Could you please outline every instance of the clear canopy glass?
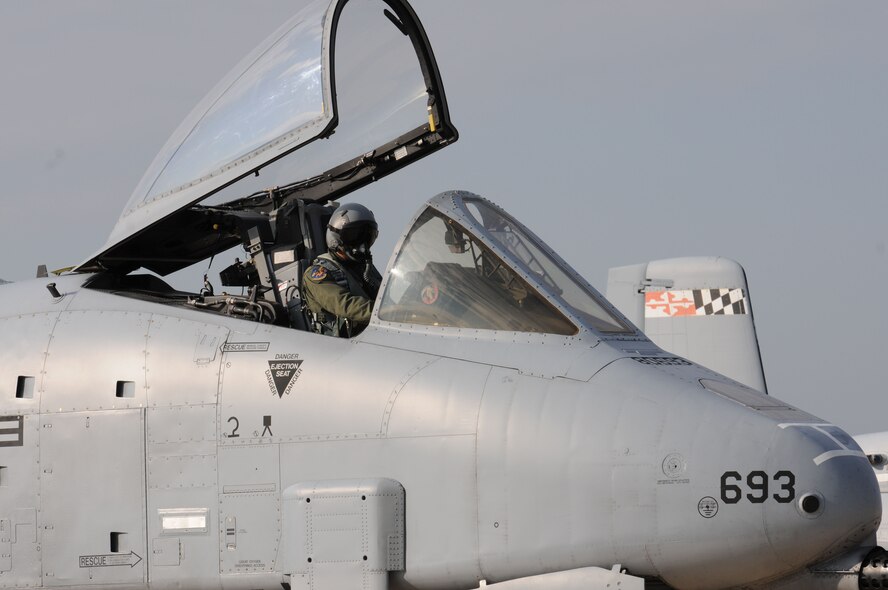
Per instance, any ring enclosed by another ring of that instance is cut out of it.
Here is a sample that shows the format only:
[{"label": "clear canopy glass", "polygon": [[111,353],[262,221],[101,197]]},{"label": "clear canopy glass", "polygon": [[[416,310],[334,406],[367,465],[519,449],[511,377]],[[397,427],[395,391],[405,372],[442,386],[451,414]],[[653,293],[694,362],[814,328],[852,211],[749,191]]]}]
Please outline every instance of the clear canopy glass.
[{"label": "clear canopy glass", "polygon": [[[406,0],[315,0],[271,35],[206,96],[173,134],[141,180],[102,249],[77,270],[103,269],[129,272],[141,266],[166,275],[214,253],[208,245],[216,240],[210,225],[195,225],[193,216],[210,208],[267,213],[289,200],[324,202],[337,199],[456,141],[458,134],[450,121],[440,75],[422,26]],[[229,246],[231,241],[221,240],[217,254]]]},{"label": "clear canopy glass", "polygon": [[380,305],[379,318],[386,321],[445,327],[572,335],[579,331],[576,327],[500,258],[453,220],[429,207],[419,218],[406,238],[393,267]]},{"label": "clear canopy glass", "polygon": [[544,287],[561,300],[584,322],[601,332],[610,333],[632,333],[631,329],[600,302],[597,295],[567,272],[565,263],[555,258],[538,240],[520,224],[499,208],[480,198],[467,198],[463,200],[468,212],[483,229],[486,235],[493,239],[496,243],[524,266]]},{"label": "clear canopy glass", "polygon": [[271,186],[284,186],[294,181],[315,177],[345,162],[358,158],[428,122],[427,108],[429,97],[426,84],[410,38],[404,35],[383,13],[388,7],[383,0],[351,0],[343,9],[336,26],[334,63],[337,124],[334,135],[326,140],[312,142],[300,148],[293,157],[284,158],[263,168],[259,176],[245,178],[203,202],[209,205],[221,204]]},{"label": "clear canopy glass", "polygon": [[325,104],[323,71],[322,67],[324,26],[330,0],[318,0],[293,18],[277,38],[256,56],[250,58],[244,71],[221,84],[221,92],[196,110],[171,139],[146,173],[127,206],[123,216],[148,203],[171,196],[221,174],[232,166],[243,165],[263,152],[294,139],[297,131],[309,123],[321,120],[330,109]]}]

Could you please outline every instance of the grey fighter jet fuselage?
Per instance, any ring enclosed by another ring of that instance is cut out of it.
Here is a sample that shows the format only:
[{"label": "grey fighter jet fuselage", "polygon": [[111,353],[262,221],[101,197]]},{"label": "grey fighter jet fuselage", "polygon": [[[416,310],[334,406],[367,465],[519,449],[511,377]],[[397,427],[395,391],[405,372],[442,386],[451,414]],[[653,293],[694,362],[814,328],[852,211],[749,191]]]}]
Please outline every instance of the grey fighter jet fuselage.
[{"label": "grey fighter jet fuselage", "polygon": [[[633,588],[664,583],[677,589],[845,587],[872,546],[881,511],[877,484],[863,453],[850,441],[838,453],[832,441],[846,436],[834,426],[658,348],[526,227],[490,202],[466,192],[441,193],[422,206],[389,261],[368,329],[350,340],[316,334],[299,296],[302,270],[320,251],[329,202],[456,140],[434,59],[416,16],[403,0],[352,2],[314,3],[255,53],[182,126],[139,185],[105,247],[70,273],[0,288],[0,588],[140,588],[309,589],[358,588],[466,589],[503,583],[503,588]],[[400,110],[377,109],[396,132],[381,134],[348,117],[349,97],[369,100],[372,91],[348,93],[348,30],[364,74],[376,34],[366,18],[349,21],[350,7],[372,10],[396,45],[406,43],[421,72],[413,78],[386,64],[387,80],[406,80]],[[227,293],[182,293],[139,267],[164,275],[241,244],[247,256],[222,272]],[[214,205],[197,204],[298,149],[296,182]],[[347,160],[330,151],[335,139],[346,138]]]},{"label": "grey fighter jet fuselage", "polygon": [[[282,538],[299,523],[282,518],[282,492],[304,482],[385,479],[398,481],[405,491],[403,546],[406,558],[394,581],[417,588],[457,588],[583,567],[621,565],[634,575],[661,578],[677,588],[723,588],[775,579],[858,546],[879,524],[879,496],[868,463],[853,450],[837,454],[823,446],[823,421],[732,385],[732,381],[658,349],[634,330],[608,335],[583,327],[570,336],[402,324],[375,319],[370,328],[352,341],[147,301],[100,288],[88,288],[92,274],[56,278],[59,299],[48,293],[44,280],[7,285],[0,293],[0,309],[17,309],[0,321],[2,414],[17,433],[3,439],[2,517],[17,535],[1,581],[11,587],[131,584],[154,588],[180,587],[275,588],[284,576],[308,576],[328,564],[323,549],[293,571],[283,570]],[[465,195],[443,195],[430,206],[469,226],[449,204]],[[355,539],[341,541],[356,550],[348,558],[360,569],[366,549]],[[133,553],[140,564],[96,564]]]}]

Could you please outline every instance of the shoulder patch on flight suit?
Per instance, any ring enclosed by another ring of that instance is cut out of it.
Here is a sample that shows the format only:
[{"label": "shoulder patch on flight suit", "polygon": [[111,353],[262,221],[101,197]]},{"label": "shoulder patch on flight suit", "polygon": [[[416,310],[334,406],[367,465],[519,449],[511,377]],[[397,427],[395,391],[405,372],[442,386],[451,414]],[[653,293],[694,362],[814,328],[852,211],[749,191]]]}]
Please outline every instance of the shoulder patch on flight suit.
[{"label": "shoulder patch on flight suit", "polygon": [[320,282],[327,278],[328,272],[326,268],[320,265],[314,265],[311,269],[309,277],[312,281],[316,282]]}]

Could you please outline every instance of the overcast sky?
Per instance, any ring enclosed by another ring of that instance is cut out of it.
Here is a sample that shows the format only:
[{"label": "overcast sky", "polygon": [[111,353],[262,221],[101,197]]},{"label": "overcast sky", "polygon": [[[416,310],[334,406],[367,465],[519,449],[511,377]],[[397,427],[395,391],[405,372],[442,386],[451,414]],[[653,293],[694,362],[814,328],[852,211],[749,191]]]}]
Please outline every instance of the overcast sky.
[{"label": "overcast sky", "polygon": [[[354,196],[375,209],[382,225],[376,260],[385,261],[405,224],[426,198],[452,187],[471,190],[498,202],[536,231],[603,292],[609,267],[674,256],[723,254],[746,267],[770,393],[857,433],[888,429],[884,416],[888,275],[888,4],[884,2],[758,1],[638,2],[616,1],[414,0],[441,67],[453,120],[462,134],[457,143]],[[303,4],[298,0],[86,1],[0,0],[0,221],[0,278],[22,280],[33,276],[38,263],[57,268],[80,263],[100,248],[153,155],[198,100],[248,51]]]}]

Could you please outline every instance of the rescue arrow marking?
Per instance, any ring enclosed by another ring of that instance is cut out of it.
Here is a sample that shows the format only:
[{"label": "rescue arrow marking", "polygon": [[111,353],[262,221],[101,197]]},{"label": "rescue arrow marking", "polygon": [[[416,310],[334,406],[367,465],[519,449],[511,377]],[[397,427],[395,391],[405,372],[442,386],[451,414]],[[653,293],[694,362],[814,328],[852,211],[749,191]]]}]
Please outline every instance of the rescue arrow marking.
[{"label": "rescue arrow marking", "polygon": [[132,551],[128,554],[87,555],[79,557],[79,568],[128,566],[133,567],[143,559]]}]

